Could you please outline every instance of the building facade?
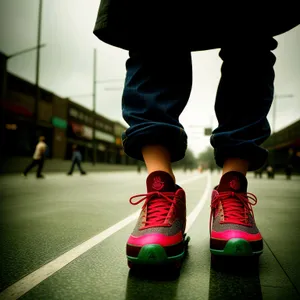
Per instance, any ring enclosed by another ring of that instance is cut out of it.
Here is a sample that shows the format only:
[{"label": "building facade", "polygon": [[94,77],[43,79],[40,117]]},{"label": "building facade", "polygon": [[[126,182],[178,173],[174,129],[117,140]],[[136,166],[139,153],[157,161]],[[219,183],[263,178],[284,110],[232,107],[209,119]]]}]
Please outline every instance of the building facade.
[{"label": "building facade", "polygon": [[122,140],[122,133],[128,128],[119,122],[114,122],[114,130],[116,150],[116,163],[120,164],[129,165],[137,164],[137,161],[134,159],[126,155],[123,149]]},{"label": "building facade", "polygon": [[[5,94],[1,99],[1,110],[2,122],[1,139],[4,145],[2,151],[7,156],[32,156],[39,136],[44,135],[48,146],[47,155],[48,158],[66,159],[71,159],[72,153],[72,145],[77,144],[82,153],[83,159],[88,162],[93,162],[93,145],[94,141],[96,145],[96,154],[97,162],[123,164],[131,164],[136,163],[124,154],[121,139],[121,133],[127,128],[121,124],[108,119],[98,114],[94,115],[92,111],[74,102],[67,98],[60,97],[40,87],[40,99],[38,105],[37,120],[35,117],[35,112],[36,86],[29,82],[12,74],[7,73],[7,84]],[[95,140],[93,138],[93,126],[95,129]]]},{"label": "building facade", "polygon": [[112,163],[116,163],[116,151],[114,131],[114,122],[100,115],[96,114],[94,123],[94,116],[92,111],[78,104],[68,100],[68,118],[67,141],[66,159],[70,158],[73,144],[77,144],[82,153],[84,161],[93,161],[93,125],[95,125],[96,158],[98,162]]},{"label": "building facade", "polygon": [[281,170],[285,170],[288,164],[293,164],[293,172],[300,173],[300,119],[292,124],[277,132],[272,134],[267,141],[264,142],[262,146],[269,151],[269,156],[268,163],[273,166],[276,171]]}]

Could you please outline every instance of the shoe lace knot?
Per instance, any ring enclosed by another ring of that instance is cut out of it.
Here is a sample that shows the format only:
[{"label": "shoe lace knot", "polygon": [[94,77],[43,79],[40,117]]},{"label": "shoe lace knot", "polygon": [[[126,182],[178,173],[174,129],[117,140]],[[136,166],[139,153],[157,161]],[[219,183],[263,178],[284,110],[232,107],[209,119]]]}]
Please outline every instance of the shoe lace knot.
[{"label": "shoe lace knot", "polygon": [[215,191],[211,204],[211,208],[210,225],[215,211],[220,208],[219,207],[221,201],[223,213],[222,211],[223,219],[220,223],[225,223],[238,224],[246,226],[252,226],[254,221],[254,215],[253,211],[252,206],[256,205],[257,199],[255,195],[251,193],[245,192],[239,193],[231,191],[219,192]]},{"label": "shoe lace knot", "polygon": [[[132,196],[128,201],[133,205],[137,205],[142,202],[145,201],[142,208],[143,211],[146,211],[146,215],[144,219],[143,227],[140,229],[144,229],[152,227],[165,226],[163,227],[171,226],[165,222],[166,218],[169,213],[171,207],[176,201],[174,200],[175,196],[175,192],[161,192],[155,191],[144,194],[140,194]],[[142,198],[136,201],[133,201],[134,198]],[[175,213],[175,211],[172,212]]]}]

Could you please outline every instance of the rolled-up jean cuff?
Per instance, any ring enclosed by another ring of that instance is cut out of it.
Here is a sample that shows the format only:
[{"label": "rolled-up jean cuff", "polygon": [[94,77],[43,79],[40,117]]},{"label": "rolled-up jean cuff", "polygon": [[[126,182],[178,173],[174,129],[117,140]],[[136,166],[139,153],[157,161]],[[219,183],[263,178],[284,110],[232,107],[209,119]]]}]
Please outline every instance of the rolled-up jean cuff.
[{"label": "rolled-up jean cuff", "polygon": [[166,125],[150,124],[141,128],[135,129],[134,126],[130,129],[122,133],[122,140],[125,153],[129,156],[135,159],[143,161],[142,148],[147,145],[159,145],[167,148],[170,154],[171,158],[171,162],[175,162],[180,160],[184,158],[187,147],[187,136],[183,128],[175,126]]},{"label": "rolled-up jean cuff", "polygon": [[237,146],[233,148],[231,147],[225,148],[218,148],[214,150],[215,160],[217,165],[222,168],[226,159],[231,158],[238,158],[246,160],[249,162],[249,166],[248,171],[253,171],[258,169],[262,167],[266,163],[268,156],[268,151],[265,149],[254,144],[252,145],[247,144],[243,145]]}]

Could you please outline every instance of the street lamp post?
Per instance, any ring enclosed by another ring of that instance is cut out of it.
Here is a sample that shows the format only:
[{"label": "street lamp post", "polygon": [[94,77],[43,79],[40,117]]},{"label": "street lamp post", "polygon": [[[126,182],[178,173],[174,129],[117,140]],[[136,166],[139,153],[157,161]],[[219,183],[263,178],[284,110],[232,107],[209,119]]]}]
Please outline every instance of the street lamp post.
[{"label": "street lamp post", "polygon": [[[111,82],[124,80],[122,79],[110,79],[97,81],[96,78],[96,62],[97,58],[96,55],[96,51],[94,51],[94,55],[93,74],[93,93],[91,94],[86,94],[69,96],[66,98],[69,98],[92,97],[92,107],[93,121],[92,136],[93,142],[92,140],[93,150],[93,154],[92,161],[93,165],[95,165],[97,161],[97,152],[96,133],[95,135],[96,129],[96,96],[97,98],[96,92],[96,88],[97,84],[101,84]],[[110,89],[104,88],[104,90],[108,90]]]},{"label": "street lamp post", "polygon": [[273,103],[273,119],[272,117],[273,124],[272,128],[273,133],[275,133],[276,117],[276,109],[277,99],[280,98],[291,98],[295,96],[291,94],[285,94],[279,95],[275,94],[274,96]]},{"label": "street lamp post", "polygon": [[38,119],[38,110],[40,98],[39,78],[40,72],[40,54],[41,38],[41,34],[42,14],[42,7],[43,1],[41,0],[39,0],[38,20],[38,24],[37,41],[37,47],[36,66],[36,95],[34,112],[35,120],[35,131],[34,129],[35,135],[37,135]]},{"label": "street lamp post", "polygon": [[[214,116],[212,114],[210,117],[210,122],[209,126],[205,125],[189,125],[189,128],[203,128],[204,130],[204,135],[207,136],[211,136],[213,129],[213,125],[214,121],[213,123]],[[198,131],[197,133],[199,134],[200,132]]]},{"label": "street lamp post", "polygon": [[114,82],[123,81],[123,79],[111,79],[101,80],[97,80],[97,76],[96,72],[97,66],[97,51],[94,47],[93,62],[93,110],[92,108],[93,114],[93,165],[95,165],[97,160],[97,152],[96,133],[95,135],[96,129],[96,97],[97,99],[96,90],[96,85],[105,83]]},{"label": "street lamp post", "polygon": [[45,44],[41,44],[39,45],[38,45],[34,47],[29,48],[19,51],[8,56],[7,55],[7,59],[9,59],[13,57],[18,56],[25,53],[33,51],[39,48],[45,47],[47,45]]},{"label": "street lamp post", "polygon": [[[92,107],[93,121],[92,136],[93,142],[92,140],[93,155],[92,160],[92,164],[95,165],[97,161],[97,153],[96,132],[96,107],[97,91],[96,86],[97,88],[97,84],[101,84],[105,83],[122,81],[125,79],[113,79],[97,80],[97,51],[95,47],[93,50],[93,88],[92,86],[93,91],[92,95],[89,94],[74,96],[73,97],[89,97],[92,96]],[[67,98],[73,98],[69,97]]]},{"label": "street lamp post", "polygon": [[95,48],[94,47],[93,72],[93,165],[95,165],[97,160],[97,153],[96,136],[95,137],[96,128],[95,130],[96,124],[96,74],[97,56],[97,52]]},{"label": "street lamp post", "polygon": [[35,50],[39,48],[42,48],[46,46],[46,44],[40,44],[39,46],[31,47],[32,48],[27,48],[23,50],[16,52],[10,55],[3,55],[3,60],[4,58],[3,66],[0,68],[2,69],[4,74],[3,73],[2,80],[1,97],[2,98],[4,99],[6,97],[7,81],[7,64],[8,60],[15,57]]}]

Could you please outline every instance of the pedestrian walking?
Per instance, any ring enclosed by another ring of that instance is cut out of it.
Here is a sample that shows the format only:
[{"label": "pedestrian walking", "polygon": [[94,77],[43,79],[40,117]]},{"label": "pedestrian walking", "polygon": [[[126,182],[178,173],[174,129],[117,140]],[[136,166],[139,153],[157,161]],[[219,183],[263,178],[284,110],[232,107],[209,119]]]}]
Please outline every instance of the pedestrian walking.
[{"label": "pedestrian walking", "polygon": [[293,165],[292,164],[288,164],[285,169],[286,178],[287,180],[291,180],[292,173],[293,169]]},{"label": "pedestrian walking", "polygon": [[122,98],[122,114],[129,127],[121,136],[125,153],[131,157],[145,162],[148,174],[146,181],[146,194],[130,197],[130,203],[136,205],[144,201],[141,213],[136,225],[127,242],[126,252],[129,266],[136,264],[152,265],[172,262],[180,264],[185,252],[186,198],[183,188],[177,185],[171,163],[183,159],[187,148],[187,136],[183,126],[179,121],[179,117],[187,104],[192,86],[192,65],[191,52],[220,48],[219,56],[222,60],[221,76],[216,95],[215,111],[219,126],[212,131],[211,142],[214,152],[216,164],[223,169],[219,184],[213,189],[211,203],[210,248],[212,255],[253,257],[263,253],[263,238],[256,225],[252,208],[257,202],[256,195],[247,192],[246,172],[256,170],[263,166],[269,154],[261,145],[270,135],[270,128],[267,118],[274,95],[274,66],[276,59],[272,51],[276,49],[278,43],[273,37],[288,31],[299,24],[299,16],[297,8],[286,4],[277,5],[273,4],[257,7],[251,4],[244,7],[242,3],[236,7],[228,2],[217,3],[198,1],[181,2],[167,1],[123,1],[101,0],[94,33],[99,39],[111,45],[127,50],[130,54],[126,64],[126,76]]},{"label": "pedestrian walking", "polygon": [[67,174],[68,175],[72,175],[75,166],[76,164],[81,174],[82,175],[86,175],[86,172],[83,170],[81,166],[82,158],[81,152],[79,150],[77,145],[75,143],[72,147],[73,152],[72,155],[72,162],[70,170]]},{"label": "pedestrian walking", "polygon": [[257,178],[257,176],[260,178],[262,178],[263,169],[261,168],[259,169],[254,171],[255,178]]},{"label": "pedestrian walking", "polygon": [[274,179],[275,173],[274,168],[270,165],[268,165],[266,169],[267,173],[268,180],[269,179]]},{"label": "pedestrian walking", "polygon": [[141,173],[142,165],[141,161],[138,160],[137,163],[137,172],[140,173]]},{"label": "pedestrian walking", "polygon": [[293,148],[289,148],[288,152],[288,156],[286,165],[285,170],[286,178],[287,180],[291,180],[292,173],[293,171],[293,167],[296,155],[295,157]]},{"label": "pedestrian walking", "polygon": [[38,178],[44,178],[44,176],[42,174],[42,170],[44,165],[46,149],[47,149],[47,146],[45,142],[45,137],[40,135],[38,144],[36,146],[35,151],[33,155],[33,159],[31,163],[26,167],[23,173],[24,176],[26,177],[29,171],[36,166],[38,166],[36,176]]}]

